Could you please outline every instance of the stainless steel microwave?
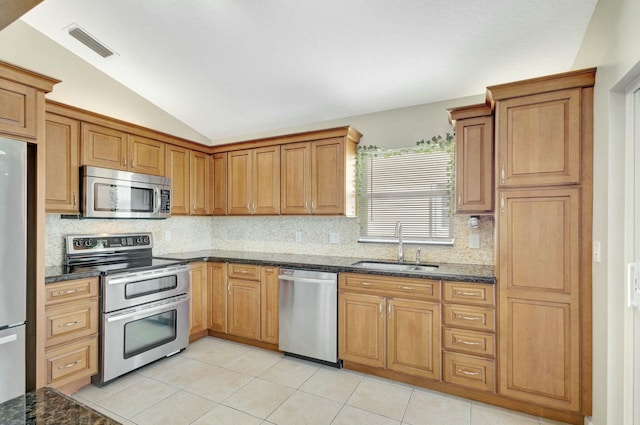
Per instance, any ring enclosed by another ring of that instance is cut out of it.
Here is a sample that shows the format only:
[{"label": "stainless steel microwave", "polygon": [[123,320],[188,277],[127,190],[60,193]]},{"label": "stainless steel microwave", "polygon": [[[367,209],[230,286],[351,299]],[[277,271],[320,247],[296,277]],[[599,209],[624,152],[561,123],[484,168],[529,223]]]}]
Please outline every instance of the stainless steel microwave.
[{"label": "stainless steel microwave", "polygon": [[158,176],[115,170],[84,165],[81,169],[82,193],[82,216],[88,218],[166,218],[170,216],[171,200],[171,179]]}]

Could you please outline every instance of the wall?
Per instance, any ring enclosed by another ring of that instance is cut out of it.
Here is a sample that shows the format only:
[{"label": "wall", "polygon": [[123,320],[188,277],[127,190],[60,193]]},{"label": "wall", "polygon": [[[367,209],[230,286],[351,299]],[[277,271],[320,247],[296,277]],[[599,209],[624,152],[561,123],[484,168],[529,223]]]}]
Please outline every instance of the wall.
[{"label": "wall", "polygon": [[575,69],[597,66],[594,113],[594,240],[602,242],[602,260],[593,266],[593,297],[594,381],[593,385],[594,407],[591,422],[595,425],[613,425],[630,424],[629,412],[631,407],[624,389],[626,376],[630,371],[625,369],[624,332],[626,310],[624,302],[624,264],[626,259],[624,210],[625,200],[625,158],[624,135],[625,123],[624,88],[636,75],[640,75],[640,25],[640,3],[636,0],[599,0],[574,65]]}]

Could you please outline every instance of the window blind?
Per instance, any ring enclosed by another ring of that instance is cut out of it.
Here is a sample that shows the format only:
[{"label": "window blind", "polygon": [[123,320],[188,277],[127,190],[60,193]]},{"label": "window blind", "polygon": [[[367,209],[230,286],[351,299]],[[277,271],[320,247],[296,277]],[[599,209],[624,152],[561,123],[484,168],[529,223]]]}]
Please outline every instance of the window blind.
[{"label": "window blind", "polygon": [[393,242],[397,240],[395,236],[395,226],[398,221],[402,223],[403,237],[407,242],[453,244],[451,208],[452,173],[450,152],[431,152],[403,151],[399,153],[391,151],[380,156],[362,152],[359,163],[360,168],[358,214],[360,222],[360,242]]}]

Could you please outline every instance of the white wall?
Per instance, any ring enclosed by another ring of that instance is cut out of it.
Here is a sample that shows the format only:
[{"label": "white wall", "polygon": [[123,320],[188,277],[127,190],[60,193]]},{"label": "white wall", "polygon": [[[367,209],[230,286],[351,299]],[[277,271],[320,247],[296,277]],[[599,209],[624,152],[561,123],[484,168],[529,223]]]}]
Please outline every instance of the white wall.
[{"label": "white wall", "polygon": [[575,69],[597,66],[594,113],[594,239],[602,242],[602,262],[594,263],[593,274],[594,404],[593,416],[591,420],[594,425],[624,425],[625,399],[623,392],[624,373],[624,355],[622,333],[624,325],[624,234],[624,185],[625,181],[624,118],[624,87],[640,70],[640,24],[640,2],[636,0],[599,0],[595,11],[574,64]]}]

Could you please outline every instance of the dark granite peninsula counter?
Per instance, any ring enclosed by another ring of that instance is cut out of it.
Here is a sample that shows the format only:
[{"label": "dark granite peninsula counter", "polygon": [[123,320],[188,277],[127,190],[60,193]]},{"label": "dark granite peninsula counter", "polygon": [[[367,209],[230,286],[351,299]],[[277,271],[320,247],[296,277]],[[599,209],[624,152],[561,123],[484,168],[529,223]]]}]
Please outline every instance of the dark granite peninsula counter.
[{"label": "dark granite peninsula counter", "polygon": [[[371,261],[381,261],[352,257],[325,256],[237,251],[210,250],[173,253],[156,255],[156,257],[182,260],[190,262],[200,261],[240,263],[324,271],[337,273],[346,272],[431,279],[496,284],[494,266],[451,263],[438,263],[438,267],[432,270],[419,272],[378,270],[354,266],[353,263],[364,260]],[[71,274],[65,273],[65,267],[47,267],[45,271],[45,283],[51,283],[66,280],[88,277],[88,275],[75,273]],[[94,277],[100,273],[93,273]]]},{"label": "dark granite peninsula counter", "polygon": [[29,425],[33,424],[54,425],[121,425],[120,423],[50,388],[41,388],[0,404],[0,424],[5,425]]}]

